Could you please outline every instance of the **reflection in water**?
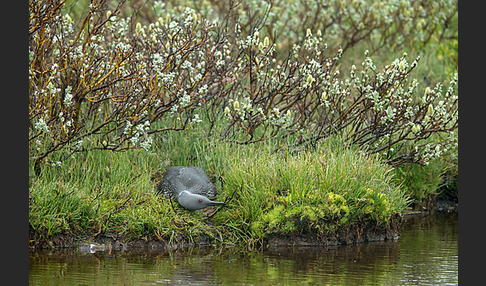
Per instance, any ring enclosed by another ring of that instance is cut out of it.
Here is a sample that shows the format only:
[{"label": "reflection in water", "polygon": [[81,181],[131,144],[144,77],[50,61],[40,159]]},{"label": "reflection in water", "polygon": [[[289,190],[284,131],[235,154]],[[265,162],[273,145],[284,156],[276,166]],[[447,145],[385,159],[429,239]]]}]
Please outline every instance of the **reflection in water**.
[{"label": "reflection in water", "polygon": [[29,254],[29,271],[30,285],[212,285],[216,284],[261,285],[285,284],[354,285],[457,285],[458,277],[457,216],[435,216],[410,218],[403,224],[401,237],[398,241],[382,242],[326,248],[306,247],[286,247],[267,249],[259,253],[246,253],[232,247],[214,248],[196,248],[185,250],[162,251],[156,250],[84,253],[77,251],[37,251]]}]

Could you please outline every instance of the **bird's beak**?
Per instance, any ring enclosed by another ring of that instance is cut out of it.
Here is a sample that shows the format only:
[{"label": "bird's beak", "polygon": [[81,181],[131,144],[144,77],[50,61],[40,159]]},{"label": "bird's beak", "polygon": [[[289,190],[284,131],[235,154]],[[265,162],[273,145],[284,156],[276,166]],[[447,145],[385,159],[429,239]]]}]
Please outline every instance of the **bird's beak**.
[{"label": "bird's beak", "polygon": [[224,202],[221,202],[211,201],[209,205],[211,206],[224,205]]}]

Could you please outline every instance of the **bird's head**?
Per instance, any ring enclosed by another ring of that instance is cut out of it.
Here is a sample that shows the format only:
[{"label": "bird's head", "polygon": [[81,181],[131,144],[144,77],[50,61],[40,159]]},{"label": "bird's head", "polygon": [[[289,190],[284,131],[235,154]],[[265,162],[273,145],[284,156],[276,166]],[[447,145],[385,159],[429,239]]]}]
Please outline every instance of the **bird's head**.
[{"label": "bird's head", "polygon": [[218,202],[209,200],[207,197],[201,195],[195,194],[193,194],[188,191],[185,190],[180,192],[177,199],[180,205],[187,209],[192,210],[197,210],[205,208],[209,206],[223,205],[224,203],[222,202]]}]

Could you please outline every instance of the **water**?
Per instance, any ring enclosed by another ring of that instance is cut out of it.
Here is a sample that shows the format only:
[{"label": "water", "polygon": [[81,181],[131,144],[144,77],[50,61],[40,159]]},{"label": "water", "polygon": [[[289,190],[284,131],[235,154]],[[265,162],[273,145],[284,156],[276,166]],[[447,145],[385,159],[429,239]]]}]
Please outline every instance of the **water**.
[{"label": "water", "polygon": [[29,256],[29,275],[30,285],[228,285],[415,285],[458,285],[458,237],[457,216],[447,215],[409,218],[401,227],[401,237],[398,241],[382,242],[327,248],[305,247],[267,249],[259,253],[246,253],[233,247],[164,251],[130,251],[85,253],[77,251],[41,251],[31,252]]}]

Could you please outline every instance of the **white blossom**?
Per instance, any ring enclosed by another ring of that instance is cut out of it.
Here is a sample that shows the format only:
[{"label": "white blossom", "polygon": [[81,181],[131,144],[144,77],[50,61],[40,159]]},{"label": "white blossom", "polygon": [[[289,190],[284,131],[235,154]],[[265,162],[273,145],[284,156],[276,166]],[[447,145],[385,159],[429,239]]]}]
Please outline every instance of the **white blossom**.
[{"label": "white blossom", "polygon": [[72,87],[69,85],[68,85],[65,90],[65,94],[64,101],[63,101],[66,106],[70,106],[72,103],[73,96],[71,92],[72,91]]},{"label": "white blossom", "polygon": [[47,124],[46,123],[43,118],[40,118],[38,122],[36,122],[34,126],[35,128],[36,129],[46,133],[49,133],[49,128]]}]

